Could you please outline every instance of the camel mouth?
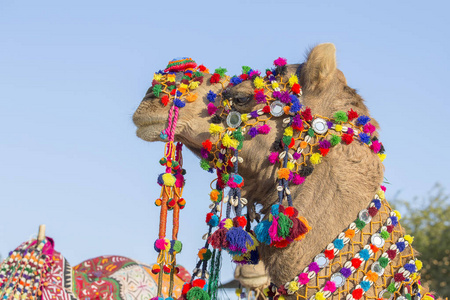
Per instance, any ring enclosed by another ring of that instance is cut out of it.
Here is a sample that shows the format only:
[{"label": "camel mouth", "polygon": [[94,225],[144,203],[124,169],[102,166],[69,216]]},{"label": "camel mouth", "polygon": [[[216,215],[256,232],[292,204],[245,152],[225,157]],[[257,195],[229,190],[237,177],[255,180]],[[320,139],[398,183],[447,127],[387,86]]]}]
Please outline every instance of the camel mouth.
[{"label": "camel mouth", "polygon": [[133,121],[137,128],[136,135],[140,138],[146,141],[152,142],[157,141],[164,141],[160,136],[160,134],[165,128],[168,119],[161,116],[152,117],[148,116],[136,115],[133,117]]}]

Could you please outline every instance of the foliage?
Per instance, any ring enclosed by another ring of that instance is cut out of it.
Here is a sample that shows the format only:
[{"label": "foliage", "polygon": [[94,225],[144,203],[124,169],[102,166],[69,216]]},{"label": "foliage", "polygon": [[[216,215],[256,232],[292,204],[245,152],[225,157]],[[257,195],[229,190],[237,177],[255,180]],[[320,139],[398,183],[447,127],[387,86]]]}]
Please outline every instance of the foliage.
[{"label": "foliage", "polygon": [[402,218],[401,223],[407,233],[415,236],[413,246],[420,254],[419,258],[422,260],[424,266],[421,272],[422,278],[422,284],[428,287],[442,297],[448,297],[450,293],[450,195],[446,193],[441,185],[436,184],[427,195],[423,199],[414,198],[412,202],[399,199],[394,200],[393,203],[402,213]]}]

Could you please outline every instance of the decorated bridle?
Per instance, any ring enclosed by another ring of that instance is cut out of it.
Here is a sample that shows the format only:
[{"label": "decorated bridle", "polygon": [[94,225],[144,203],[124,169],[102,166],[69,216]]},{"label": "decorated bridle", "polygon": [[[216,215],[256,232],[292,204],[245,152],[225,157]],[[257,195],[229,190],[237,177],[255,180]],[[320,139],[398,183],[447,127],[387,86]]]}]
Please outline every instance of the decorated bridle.
[{"label": "decorated bridle", "polygon": [[[266,70],[266,76],[262,77],[260,72],[244,65],[241,75],[230,77],[225,75],[227,69],[217,68],[210,78],[210,84],[222,84],[221,92],[217,94],[210,90],[206,97],[209,103],[206,109],[212,118],[209,130],[211,137],[202,143],[200,166],[207,171],[218,175],[210,195],[211,203],[206,219],[209,229],[205,237],[205,245],[198,253],[199,259],[190,282],[185,284],[181,296],[188,300],[217,298],[218,279],[221,261],[221,251],[225,250],[233,257],[233,261],[240,264],[256,264],[259,259],[257,247],[260,243],[279,248],[284,248],[293,242],[302,240],[311,228],[306,220],[293,205],[289,184],[301,185],[332,148],[340,144],[348,145],[355,141],[367,147],[383,161],[385,157],[383,145],[374,134],[376,129],[370,122],[370,118],[352,110],[335,112],[331,118],[312,114],[311,109],[301,104],[302,90],[298,80],[301,67],[285,81],[283,77],[287,73],[286,59],[280,58],[274,61],[275,68]],[[282,300],[285,295],[297,293],[297,298],[307,299],[309,285],[316,279],[315,292],[310,300],[326,300],[340,288],[339,297],[345,292],[347,300],[360,299],[365,293],[384,273],[385,268],[412,243],[412,237],[406,235],[394,242],[378,259],[365,274],[362,281],[352,289],[348,283],[349,277],[356,276],[360,267],[380,250],[392,237],[400,217],[399,213],[392,211],[384,198],[384,186],[377,193],[367,209],[362,210],[354,222],[319,254],[305,270],[286,284],[279,286],[272,285],[266,291],[266,297]],[[195,89],[203,83],[203,73],[210,72],[203,65],[198,66],[190,57],[172,60],[165,70],[154,74],[152,92],[166,106],[171,104],[168,119],[168,126],[161,134],[161,139],[167,139],[164,155],[160,162],[167,170],[157,178],[162,188],[161,195],[155,204],[161,207],[159,238],[155,243],[155,249],[160,253],[152,271],[159,276],[157,299],[164,299],[161,289],[163,273],[170,274],[171,284],[176,271],[176,254],[181,251],[182,245],[177,239],[179,212],[185,204],[182,194],[184,183],[181,154],[181,144],[174,145],[174,134],[180,108],[197,99]],[[277,203],[273,204],[267,218],[261,222],[252,230],[248,219],[243,214],[243,208],[248,201],[240,196],[244,181],[237,166],[244,161],[239,154],[246,135],[251,139],[260,134],[268,134],[271,130],[268,120],[282,117],[284,130],[282,138],[274,142],[274,151],[267,156],[270,163],[278,165]],[[391,299],[394,295],[401,300],[420,297],[418,271],[421,267],[421,262],[415,259],[411,250],[411,260],[399,269],[386,289],[380,292],[379,299]],[[339,271],[331,272],[332,263],[339,255],[341,249],[359,234],[363,237],[363,230],[381,210],[390,216],[378,231],[371,234],[370,243],[342,265]],[[240,114],[228,92],[230,88],[250,79],[255,87],[253,99],[264,107],[245,114]],[[172,240],[165,238],[168,209],[173,211],[173,229]],[[330,268],[325,278],[318,275],[323,268]],[[167,300],[171,300],[173,283],[171,286]],[[304,295],[298,294],[302,287],[306,287]],[[233,209],[236,217],[230,216]],[[228,195],[223,195],[228,188]],[[326,281],[322,285],[319,280]]]}]

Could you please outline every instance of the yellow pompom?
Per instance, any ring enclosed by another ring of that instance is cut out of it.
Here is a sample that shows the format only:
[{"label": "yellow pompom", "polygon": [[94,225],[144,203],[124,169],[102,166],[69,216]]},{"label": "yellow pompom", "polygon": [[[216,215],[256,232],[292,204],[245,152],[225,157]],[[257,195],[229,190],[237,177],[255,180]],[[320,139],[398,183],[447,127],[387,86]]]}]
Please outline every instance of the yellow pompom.
[{"label": "yellow pompom", "polygon": [[232,228],[233,227],[233,223],[232,219],[227,218],[225,221],[224,227],[228,229]]},{"label": "yellow pompom", "polygon": [[279,295],[278,300],[285,300],[285,299],[284,295]]},{"label": "yellow pompom", "polygon": [[169,82],[175,82],[176,78],[176,76],[174,75],[171,74],[167,75],[167,78]]},{"label": "yellow pompom", "polygon": [[284,132],[284,135],[287,136],[293,136],[293,128],[290,126],[286,128]]},{"label": "yellow pompom", "polygon": [[393,211],[398,219],[399,221],[401,219],[401,215],[399,211],[395,210]]},{"label": "yellow pompom", "polygon": [[162,80],[163,76],[161,74],[157,74],[155,73],[153,77],[153,80],[160,81]]},{"label": "yellow pompom", "polygon": [[289,284],[288,289],[293,292],[296,292],[299,288],[298,282],[294,281],[291,281]]},{"label": "yellow pompom", "polygon": [[219,133],[223,131],[225,129],[222,126],[214,124],[210,124],[210,128],[209,130],[210,134],[214,135]]},{"label": "yellow pompom", "polygon": [[289,79],[289,84],[291,88],[294,84],[298,83],[298,79],[297,75],[294,74],[293,73]]},{"label": "yellow pompom", "polygon": [[342,131],[342,125],[338,124],[335,125],[335,130],[339,132]]},{"label": "yellow pompom", "polygon": [[179,87],[179,89],[183,89],[184,90],[188,88],[188,85],[181,83]]},{"label": "yellow pompom", "polygon": [[248,114],[242,114],[241,116],[241,120],[244,122],[248,121]]},{"label": "yellow pompom", "polygon": [[199,86],[199,82],[197,81],[192,81],[191,83],[190,81],[189,88],[191,89],[195,89]]},{"label": "yellow pompom", "polygon": [[386,156],[386,154],[382,153],[384,154],[379,153],[377,154],[381,161],[383,162],[385,160]]},{"label": "yellow pompom", "polygon": [[239,141],[233,138],[232,138],[227,134],[225,134],[222,139],[222,145],[227,148],[233,147],[231,148],[237,149],[238,145],[239,145]]},{"label": "yellow pompom", "polygon": [[216,163],[216,167],[220,169],[221,168],[223,164],[221,162],[217,161]]},{"label": "yellow pompom", "polygon": [[377,192],[377,196],[378,195],[380,199],[384,200],[385,198],[385,194],[383,190],[379,189]]},{"label": "yellow pompom", "polygon": [[164,185],[169,186],[174,186],[175,182],[176,182],[176,178],[171,174],[170,173],[166,173],[162,175],[162,180],[163,178]]},{"label": "yellow pompom", "polygon": [[164,239],[165,243],[165,250],[168,251],[169,251],[171,247],[171,243],[169,239],[166,238]]},{"label": "yellow pompom", "polygon": [[422,299],[423,300],[435,300],[435,299],[427,294],[423,296]]},{"label": "yellow pompom", "polygon": [[289,161],[288,163],[287,161],[287,167],[289,170],[293,170],[293,169],[295,166],[295,164]]},{"label": "yellow pompom", "polygon": [[410,235],[405,235],[404,238],[409,244],[412,244],[414,240],[414,237]]},{"label": "yellow pompom", "polygon": [[414,273],[410,275],[410,277],[413,281],[417,279],[416,278],[418,277],[418,274],[416,273]]},{"label": "yellow pompom", "polygon": [[238,287],[235,291],[236,294],[239,298],[240,296],[242,292],[243,291],[239,288]]},{"label": "yellow pompom", "polygon": [[256,77],[254,80],[254,84],[257,89],[262,89],[264,86],[264,80],[260,77]]},{"label": "yellow pompom", "polygon": [[269,214],[269,221],[272,222],[273,220],[273,215],[271,214]]},{"label": "yellow pompom", "polygon": [[272,88],[274,89],[279,87],[279,84],[275,81],[273,82],[272,83]]},{"label": "yellow pompom", "polygon": [[267,297],[268,297],[268,293],[270,290],[268,287],[263,289],[263,294]]},{"label": "yellow pompom", "polygon": [[326,299],[323,294],[322,292],[317,292],[315,295],[315,299],[318,300],[324,300]]},{"label": "yellow pompom", "polygon": [[418,271],[422,269],[423,265],[422,261],[417,259],[416,261],[415,259],[415,264]]},{"label": "yellow pompom", "polygon": [[322,155],[318,153],[313,153],[315,154],[312,154],[310,158],[310,162],[313,164],[317,164],[321,163]]}]

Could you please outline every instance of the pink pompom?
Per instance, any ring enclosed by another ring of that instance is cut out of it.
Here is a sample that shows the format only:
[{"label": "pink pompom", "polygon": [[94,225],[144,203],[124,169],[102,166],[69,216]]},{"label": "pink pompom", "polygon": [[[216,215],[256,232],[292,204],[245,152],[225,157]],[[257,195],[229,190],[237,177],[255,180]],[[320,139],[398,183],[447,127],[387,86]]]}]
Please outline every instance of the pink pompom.
[{"label": "pink pompom", "polygon": [[298,185],[302,184],[305,180],[305,177],[303,177],[298,174],[294,174],[292,181],[294,184]]},{"label": "pink pompom", "polygon": [[165,239],[158,239],[157,241],[156,239],[155,245],[157,249],[164,250],[166,248],[167,242],[166,243]]},{"label": "pink pompom", "polygon": [[269,125],[265,124],[259,127],[258,128],[258,132],[261,134],[268,134],[270,132],[270,128]]},{"label": "pink pompom", "polygon": [[379,141],[375,140],[373,141],[372,142],[372,143],[370,147],[374,153],[378,153],[381,149],[381,143]]},{"label": "pink pompom", "polygon": [[336,289],[336,285],[333,281],[329,281],[325,283],[324,291],[330,291],[332,294]]},{"label": "pink pompom", "polygon": [[302,273],[298,275],[299,279],[300,280],[298,280],[300,284],[304,285],[308,283],[310,279],[309,278],[307,273]]},{"label": "pink pompom", "polygon": [[368,124],[364,125],[363,130],[364,132],[369,134],[371,135],[376,129],[376,127],[370,123],[366,123]]},{"label": "pink pompom", "polygon": [[287,60],[284,58],[279,57],[279,58],[274,61],[274,65],[277,66],[285,66],[287,64]]},{"label": "pink pompom", "polygon": [[384,186],[380,186],[381,190],[383,190],[383,192],[386,192],[386,187]]},{"label": "pink pompom", "polygon": [[269,156],[269,161],[271,164],[275,164],[278,160],[278,153],[276,152],[272,152]]},{"label": "pink pompom", "polygon": [[207,107],[208,113],[210,115],[216,114],[214,113],[217,111],[217,107],[212,103],[209,103]]}]

